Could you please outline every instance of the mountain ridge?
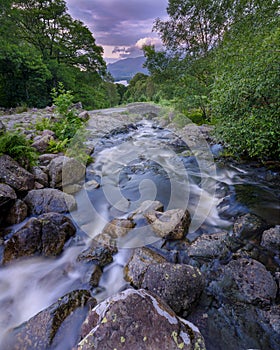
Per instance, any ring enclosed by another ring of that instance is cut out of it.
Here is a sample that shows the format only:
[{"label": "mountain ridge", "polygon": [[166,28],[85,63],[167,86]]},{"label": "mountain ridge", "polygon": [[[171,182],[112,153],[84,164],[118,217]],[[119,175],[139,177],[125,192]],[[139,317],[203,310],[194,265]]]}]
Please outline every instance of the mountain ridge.
[{"label": "mountain ridge", "polygon": [[138,56],[140,57],[122,59],[113,63],[111,63],[107,64],[107,68],[110,73],[113,77],[115,81],[123,80],[127,80],[128,81],[132,79],[134,75],[138,73],[149,74],[148,70],[146,68],[142,68],[145,61],[146,60],[144,56]]}]

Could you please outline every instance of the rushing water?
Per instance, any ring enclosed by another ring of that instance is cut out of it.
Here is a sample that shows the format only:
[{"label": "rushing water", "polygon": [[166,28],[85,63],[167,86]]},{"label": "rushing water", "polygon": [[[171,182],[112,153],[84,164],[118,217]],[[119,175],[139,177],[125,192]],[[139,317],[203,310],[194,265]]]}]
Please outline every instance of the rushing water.
[{"label": "rushing water", "polygon": [[[214,163],[211,151],[207,150],[207,156],[198,156],[186,142],[170,131],[156,127],[150,122],[145,121],[129,128],[126,133],[116,133],[103,137],[96,146],[94,154],[95,162],[88,167],[85,181],[97,180],[101,186],[97,189],[85,188],[76,195],[78,210],[70,214],[78,229],[78,235],[68,243],[63,255],[57,259],[31,258],[0,268],[0,340],[7,329],[19,325],[70,291],[87,286],[88,266],[77,261],[77,257],[88,245],[91,239],[101,232],[105,224],[115,217],[126,217],[140,206],[144,200],[158,200],[162,202],[165,210],[176,208],[188,208],[193,219],[188,237],[191,240],[203,233],[211,233],[222,230],[230,230],[233,217],[250,211],[259,215],[273,224],[280,224],[279,213],[279,205],[280,191],[273,186],[274,173],[261,169],[256,169],[249,166],[221,165]],[[122,277],[123,268],[132,251],[128,248],[157,243],[155,237],[140,223],[127,238],[119,242],[119,252],[115,255],[113,263],[105,268],[99,287],[93,291],[98,302],[124,287],[125,283]]]}]

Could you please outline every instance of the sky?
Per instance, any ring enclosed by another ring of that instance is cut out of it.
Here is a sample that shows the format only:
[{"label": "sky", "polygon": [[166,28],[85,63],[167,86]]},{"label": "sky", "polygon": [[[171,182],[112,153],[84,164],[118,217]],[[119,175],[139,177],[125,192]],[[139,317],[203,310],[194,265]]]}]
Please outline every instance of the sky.
[{"label": "sky", "polygon": [[168,0],[66,0],[68,11],[73,18],[81,20],[92,32],[97,44],[104,48],[104,59],[108,62],[112,62],[122,58],[142,56],[143,54],[141,50],[143,44],[152,44],[159,48],[161,43],[157,34],[152,32],[153,23],[156,18],[166,19],[167,15],[166,11]]}]

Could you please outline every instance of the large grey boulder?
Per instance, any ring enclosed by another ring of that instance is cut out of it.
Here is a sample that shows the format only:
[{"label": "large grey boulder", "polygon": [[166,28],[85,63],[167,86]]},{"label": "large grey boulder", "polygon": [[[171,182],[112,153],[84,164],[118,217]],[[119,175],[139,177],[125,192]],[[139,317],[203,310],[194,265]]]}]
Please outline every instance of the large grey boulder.
[{"label": "large grey boulder", "polygon": [[90,305],[93,306],[96,304],[95,300],[91,297],[89,292],[84,290],[77,290],[65,295],[49,307],[36,315],[26,322],[8,332],[2,343],[1,349],[26,350],[65,349],[70,349],[77,344],[79,339],[81,326],[87,314]]},{"label": "large grey boulder", "polygon": [[24,201],[27,205],[30,213],[32,214],[39,215],[45,213],[52,212],[61,213],[65,213],[75,209],[76,207],[76,202],[74,197],[59,190],[47,188],[47,189],[34,190],[30,191],[24,199]]},{"label": "large grey boulder", "polygon": [[75,234],[76,230],[70,219],[62,214],[53,213],[49,213],[40,216],[37,218],[32,218],[8,240],[5,242],[3,258],[4,263],[23,257],[36,255],[51,256],[58,256],[62,251],[65,243],[69,238]]},{"label": "large grey boulder", "polygon": [[70,158],[65,156],[60,156],[53,159],[50,163],[48,167],[50,182],[50,186],[53,188],[60,188],[78,183],[80,180],[84,178],[86,169],[85,165],[84,165],[74,158]]},{"label": "large grey boulder", "polygon": [[163,302],[157,297],[144,290],[138,290],[128,289],[118,294],[105,300],[96,306],[90,313],[82,327],[82,334],[83,338],[76,349],[81,350],[118,349],[129,350],[133,349],[142,350],[205,350],[204,340],[197,327],[185,320],[180,318]]},{"label": "large grey boulder", "polygon": [[12,187],[16,191],[22,192],[23,191],[28,191],[33,189],[35,184],[35,179],[33,175],[25,169],[23,168],[15,161],[8,155],[2,155],[0,158],[0,182],[4,183]]}]

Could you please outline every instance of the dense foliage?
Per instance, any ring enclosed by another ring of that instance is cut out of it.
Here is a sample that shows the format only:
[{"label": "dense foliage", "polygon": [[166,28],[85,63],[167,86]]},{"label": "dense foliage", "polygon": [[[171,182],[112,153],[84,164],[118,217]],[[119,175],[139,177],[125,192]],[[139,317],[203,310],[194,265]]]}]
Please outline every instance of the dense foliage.
[{"label": "dense foliage", "polygon": [[53,87],[56,87],[59,81],[63,82],[66,88],[73,91],[75,101],[81,101],[86,108],[96,108],[109,107],[119,102],[119,98],[116,87],[110,82],[106,72],[106,65],[102,57],[103,48],[95,44],[95,40],[88,28],[81,22],[72,18],[67,12],[65,0],[3,0],[0,7],[0,107],[12,107],[23,104],[35,107],[43,107],[50,103],[50,93]]},{"label": "dense foliage", "polygon": [[167,10],[170,19],[164,20],[156,19],[154,28],[159,34],[164,44],[164,50],[157,51],[151,46],[143,48],[150,76],[135,76],[125,95],[128,100],[151,100],[157,102],[172,104],[181,112],[197,123],[209,122],[215,124],[217,138],[228,146],[227,150],[233,155],[252,157],[264,160],[268,158],[278,158],[280,154],[279,135],[280,90],[279,57],[280,37],[279,2],[274,0],[170,0]]}]

